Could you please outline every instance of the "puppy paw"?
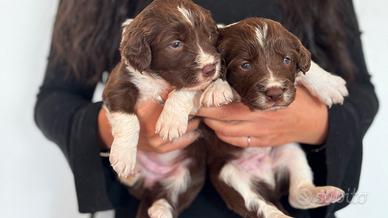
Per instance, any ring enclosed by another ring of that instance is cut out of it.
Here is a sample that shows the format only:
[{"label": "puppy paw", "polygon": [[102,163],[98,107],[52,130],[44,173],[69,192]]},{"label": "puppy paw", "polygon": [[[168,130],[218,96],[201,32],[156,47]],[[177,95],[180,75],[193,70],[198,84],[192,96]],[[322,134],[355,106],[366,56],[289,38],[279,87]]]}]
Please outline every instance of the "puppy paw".
[{"label": "puppy paw", "polygon": [[120,144],[114,141],[111,147],[109,158],[112,167],[118,175],[119,177],[126,178],[126,177],[135,176],[137,172],[136,171],[135,166],[136,168],[136,155],[137,149],[135,145],[134,148],[127,145]]},{"label": "puppy paw", "polygon": [[310,209],[330,205],[328,204],[339,202],[344,196],[344,191],[336,187],[330,186],[324,186],[320,187],[312,186],[306,186],[299,188],[295,193],[290,194],[289,201],[292,206],[296,208],[303,209]]},{"label": "puppy paw", "polygon": [[169,140],[170,141],[180,137],[181,136],[186,132],[188,124],[188,117],[178,113],[171,113],[167,110],[163,110],[159,117],[157,122],[156,125],[156,133],[165,141]]},{"label": "puppy paw", "polygon": [[315,64],[313,64],[311,70],[304,75],[302,74],[297,77],[296,80],[297,83],[301,84],[309,90],[311,94],[317,97],[321,101],[330,107],[334,104],[342,104],[344,101],[344,97],[348,96],[348,91],[346,87],[346,81],[342,78],[338,76],[332,74],[324,70]]},{"label": "puppy paw", "polygon": [[278,210],[272,210],[274,211],[269,211],[267,216],[265,217],[276,218],[293,218],[290,216],[286,215],[280,211]]},{"label": "puppy paw", "polygon": [[259,199],[256,197],[252,198],[250,198],[246,199],[246,208],[248,208],[248,210],[256,212],[257,216],[260,217],[280,218],[291,218],[291,217],[285,214],[276,207],[267,203],[261,199]]},{"label": "puppy paw", "polygon": [[160,199],[152,204],[152,205],[148,210],[148,214],[150,217],[151,218],[173,218],[172,210],[172,206],[164,199]]},{"label": "puppy paw", "polygon": [[233,93],[232,89],[229,84],[221,79],[218,79],[208,86],[202,94],[201,97],[201,101],[200,99],[201,105],[202,105],[206,107],[219,106],[226,104],[227,104],[233,101]]}]

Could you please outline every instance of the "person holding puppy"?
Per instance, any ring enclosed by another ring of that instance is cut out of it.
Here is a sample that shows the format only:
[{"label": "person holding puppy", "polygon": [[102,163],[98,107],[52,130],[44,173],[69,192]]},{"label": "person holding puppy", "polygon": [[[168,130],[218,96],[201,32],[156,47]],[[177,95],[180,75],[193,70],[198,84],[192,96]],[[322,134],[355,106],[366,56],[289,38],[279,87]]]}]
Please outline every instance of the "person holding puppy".
[{"label": "person holding puppy", "polygon": [[[311,51],[313,59],[328,71],[333,72],[347,79],[348,83],[349,95],[342,106],[335,106],[328,108],[302,88],[298,89],[295,102],[286,109],[273,112],[250,111],[243,104],[235,103],[217,108],[202,108],[198,115],[204,118],[204,123],[214,130],[220,139],[236,146],[276,146],[291,142],[298,142],[304,145],[310,165],[314,172],[315,183],[319,185],[329,184],[340,187],[348,193],[354,193],[358,186],[362,155],[362,139],[373,120],[378,108],[378,101],[364,60],[358,26],[352,0],[328,1],[291,0],[285,1],[247,0],[243,2],[236,0],[221,1],[199,0],[196,3],[210,10],[218,23],[229,24],[251,16],[265,17],[279,21],[300,38],[304,45]],[[109,126],[100,102],[93,103],[91,99],[103,72],[111,70],[119,60],[118,46],[121,34],[121,24],[126,18],[135,16],[151,1],[139,1],[124,0],[110,1],[62,0],[59,4],[45,78],[39,92],[35,108],[35,121],[44,134],[58,145],[65,155],[74,174],[76,189],[80,212],[87,213],[110,209],[116,209],[116,217],[133,217],[137,206],[137,201],[127,193],[126,188],[118,182],[108,160],[99,156],[100,151],[108,150],[112,140]],[[162,109],[161,105],[156,102],[143,105],[137,111],[141,127],[139,143],[140,149],[158,152],[166,152],[184,148],[196,140],[195,133],[199,123],[199,119],[194,119],[189,122],[188,132],[175,142],[165,142],[155,134],[155,124]],[[192,205],[180,217],[237,217],[228,210],[211,186],[207,184]],[[285,207],[293,217],[334,217],[334,212],[348,205],[350,198],[345,201],[323,208],[308,211],[296,210],[287,205]],[[246,143],[249,136],[250,144]]]}]

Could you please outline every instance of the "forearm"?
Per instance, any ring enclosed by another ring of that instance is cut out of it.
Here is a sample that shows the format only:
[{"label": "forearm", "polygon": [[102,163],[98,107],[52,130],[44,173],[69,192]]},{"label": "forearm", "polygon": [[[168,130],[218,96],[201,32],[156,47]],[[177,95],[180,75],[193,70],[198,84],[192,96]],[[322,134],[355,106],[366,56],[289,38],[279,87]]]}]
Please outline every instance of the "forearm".
[{"label": "forearm", "polygon": [[106,110],[103,108],[101,108],[98,114],[98,122],[99,136],[100,136],[103,143],[101,143],[101,149],[110,149],[110,145],[111,145],[113,141],[113,137],[111,133],[111,128],[109,124],[109,122],[106,116]]},{"label": "forearm", "polygon": [[[302,88],[298,88],[296,96],[297,102],[294,104],[302,104],[299,110],[295,110],[294,114],[298,119],[294,127],[293,125],[289,133],[294,136],[294,141],[307,144],[314,145],[319,145],[323,143],[326,139],[328,130],[328,122],[329,118],[328,111],[328,107],[310,94],[307,90],[301,87]],[[289,106],[293,108],[293,105]],[[302,112],[300,109],[303,109]]]}]

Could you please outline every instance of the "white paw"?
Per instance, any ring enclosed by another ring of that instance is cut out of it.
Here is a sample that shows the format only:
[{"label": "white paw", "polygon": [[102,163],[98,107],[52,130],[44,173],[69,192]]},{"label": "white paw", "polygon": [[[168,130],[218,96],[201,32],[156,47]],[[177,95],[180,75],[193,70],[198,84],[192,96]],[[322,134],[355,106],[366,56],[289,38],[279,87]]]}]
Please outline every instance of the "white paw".
[{"label": "white paw", "polygon": [[167,110],[164,109],[160,115],[156,124],[156,132],[164,141],[168,140],[171,141],[181,136],[186,132],[188,124],[188,117],[185,115],[177,113],[172,113]]},{"label": "white paw", "polygon": [[291,218],[291,217],[286,215],[276,207],[272,205],[268,204],[264,201],[255,197],[253,198],[248,198],[246,202],[246,206],[250,211],[254,211],[256,212],[258,217],[281,218]]},{"label": "white paw", "polygon": [[109,159],[112,167],[118,175],[120,177],[124,178],[129,176],[133,176],[137,173],[135,168],[136,166],[136,157],[137,147],[135,146],[130,147],[130,145],[124,145],[119,143],[114,140],[113,145],[112,143]]},{"label": "white paw", "polygon": [[309,90],[311,94],[319,98],[320,102],[321,101],[330,107],[334,104],[342,104],[344,100],[344,97],[348,96],[348,91],[346,87],[346,81],[340,77],[332,74],[324,70],[315,64],[312,64],[312,69],[305,74],[307,75],[299,75],[296,79],[297,83],[301,84]]},{"label": "white paw", "polygon": [[[271,210],[267,212],[265,217],[274,218],[291,218],[293,217],[284,214],[284,213],[277,209],[272,209],[274,210]],[[259,214],[258,214],[259,216],[261,215]]]},{"label": "white paw", "polygon": [[164,199],[160,199],[152,204],[152,205],[148,210],[148,214],[150,217],[151,218],[173,218],[172,209],[171,205]]},{"label": "white paw", "polygon": [[308,209],[320,207],[324,206],[340,201],[344,196],[344,191],[336,187],[330,186],[314,187],[316,186],[305,186],[300,188],[294,193],[290,194],[289,201],[292,206],[296,208],[303,209]]},{"label": "white paw", "polygon": [[227,104],[233,101],[233,93],[232,89],[229,84],[221,79],[217,79],[217,80],[208,86],[202,94],[201,97],[201,101],[200,99],[201,105],[202,105],[206,107],[219,106],[226,104]]}]

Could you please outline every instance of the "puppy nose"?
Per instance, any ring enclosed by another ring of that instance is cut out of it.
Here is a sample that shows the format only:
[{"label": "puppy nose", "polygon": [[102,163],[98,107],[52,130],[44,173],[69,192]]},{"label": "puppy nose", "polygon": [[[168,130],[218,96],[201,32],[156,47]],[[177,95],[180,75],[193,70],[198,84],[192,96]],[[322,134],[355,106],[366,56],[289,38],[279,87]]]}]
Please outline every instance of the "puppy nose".
[{"label": "puppy nose", "polygon": [[207,64],[209,65],[205,65],[202,69],[202,73],[204,77],[210,77],[214,75],[216,70],[216,64]]},{"label": "puppy nose", "polygon": [[278,87],[274,87],[267,89],[265,92],[266,96],[270,99],[269,100],[275,101],[277,100],[283,95],[284,91],[282,88]]}]

